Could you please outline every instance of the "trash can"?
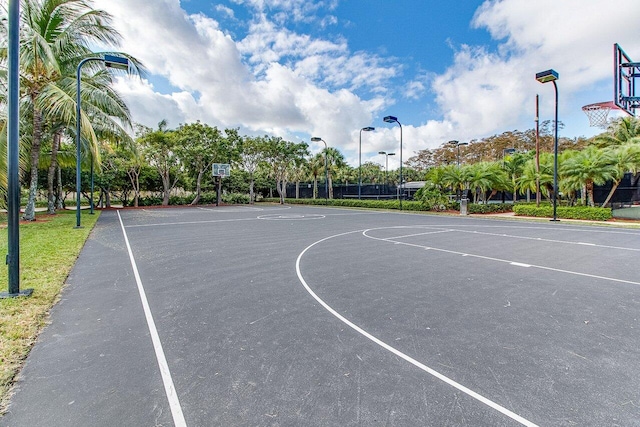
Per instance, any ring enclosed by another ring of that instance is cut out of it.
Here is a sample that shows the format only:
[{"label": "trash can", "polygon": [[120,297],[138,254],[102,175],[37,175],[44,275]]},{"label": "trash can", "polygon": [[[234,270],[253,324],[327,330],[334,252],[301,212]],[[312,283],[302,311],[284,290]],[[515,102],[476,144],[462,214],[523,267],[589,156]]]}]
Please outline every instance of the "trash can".
[{"label": "trash can", "polygon": [[460,215],[468,215],[467,207],[468,201],[468,199],[466,198],[462,198],[460,201]]}]

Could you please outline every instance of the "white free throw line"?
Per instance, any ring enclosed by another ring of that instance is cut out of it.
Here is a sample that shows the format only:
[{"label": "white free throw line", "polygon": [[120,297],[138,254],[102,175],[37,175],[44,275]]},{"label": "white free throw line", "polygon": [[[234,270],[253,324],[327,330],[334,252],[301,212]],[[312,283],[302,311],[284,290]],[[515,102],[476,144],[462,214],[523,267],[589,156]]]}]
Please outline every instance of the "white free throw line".
[{"label": "white free throw line", "polygon": [[171,411],[175,427],[185,427],[187,426],[171,375],[158,333],[155,324],[148,302],[146,295],[137,267],[119,210],[117,210],[118,216],[134,274],[149,330],[152,340],[157,360],[160,370]]},{"label": "white free throw line", "polygon": [[313,243],[304,249],[297,258],[296,263],[296,272],[300,281],[310,295],[330,313],[352,329],[385,349],[429,374],[475,399],[527,427],[537,427],[537,425],[481,395],[423,364],[377,338],[353,323],[332,308],[311,289],[305,280],[301,273],[300,262],[304,254],[314,246],[327,240],[337,237],[354,233],[360,233],[364,230],[358,230],[334,235],[324,238]]}]

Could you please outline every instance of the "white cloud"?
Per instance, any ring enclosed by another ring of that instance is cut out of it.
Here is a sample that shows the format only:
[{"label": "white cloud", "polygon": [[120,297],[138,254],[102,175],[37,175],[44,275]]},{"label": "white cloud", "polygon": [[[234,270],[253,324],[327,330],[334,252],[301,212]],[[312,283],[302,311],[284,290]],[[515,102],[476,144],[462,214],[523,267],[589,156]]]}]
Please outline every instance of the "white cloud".
[{"label": "white cloud", "polygon": [[[338,87],[349,79],[353,86],[364,86],[368,81],[377,86],[394,71],[375,67],[378,61],[361,53],[350,55],[346,44],[314,39],[279,28],[263,17],[252,25],[248,36],[239,43],[223,33],[217,22],[202,14],[188,16],[180,9],[177,1],[166,0],[150,8],[147,1],[113,0],[106,8],[114,17],[124,37],[123,50],[141,59],[153,74],[163,75],[178,90],[170,95],[156,95],[148,82],[132,80],[118,87],[130,104],[136,121],[153,126],[165,117],[171,123],[200,119],[214,125],[233,127],[239,126],[257,133],[268,132],[283,136],[301,132],[312,134],[320,133],[342,145],[347,141],[352,128],[368,123],[385,102],[380,96],[365,101],[347,89],[329,90],[316,83],[316,79],[331,81]],[[320,67],[309,66],[309,57],[340,64],[340,75],[324,74]],[[130,10],[139,6],[144,13],[130,14]],[[372,65],[372,69],[359,69],[363,64]],[[340,126],[336,125],[336,114],[340,115]],[[257,6],[265,3],[254,1]],[[287,2],[272,2],[283,5]],[[289,63],[282,58],[291,58]],[[149,22],[158,23],[150,27]]]},{"label": "white cloud", "polygon": [[[375,132],[366,133],[366,152],[399,151],[399,130],[378,121],[397,98],[416,101],[431,93],[439,110],[435,114],[442,119],[403,125],[404,160],[420,149],[433,148],[450,139],[467,140],[514,129],[526,129],[533,126],[535,93],[541,93],[542,113],[550,115],[553,89],[535,82],[535,71],[555,68],[560,74],[560,112],[567,131],[586,121],[576,103],[604,101],[611,98],[612,46],[617,41],[629,52],[640,52],[640,40],[631,29],[640,21],[640,8],[635,0],[537,0],[487,0],[478,10],[471,25],[478,31],[487,30],[497,42],[494,47],[464,44],[453,48],[451,65],[441,74],[406,75],[406,82],[398,82],[402,72],[409,74],[396,60],[364,51],[352,52],[347,39],[338,36],[328,39],[298,33],[286,26],[287,22],[311,22],[318,25],[335,25],[340,20],[332,15],[339,0],[309,2],[305,0],[231,0],[234,4],[249,8],[255,14],[243,39],[235,40],[214,20],[204,14],[188,15],[181,9],[179,0],[113,0],[99,5],[114,16],[114,23],[125,38],[120,49],[141,59],[153,74],[163,76],[175,88],[171,94],[160,94],[147,81],[131,79],[119,80],[118,89],[126,98],[136,120],[152,127],[165,118],[172,125],[198,119],[217,126],[239,127],[258,134],[267,132],[286,137],[305,135],[321,136],[332,146],[340,148],[351,162],[357,161],[359,129],[368,125],[380,126]],[[232,9],[218,5],[218,13],[235,16]],[[398,157],[389,159],[391,168],[397,166]],[[363,161],[376,158],[375,154],[367,154]]]}]

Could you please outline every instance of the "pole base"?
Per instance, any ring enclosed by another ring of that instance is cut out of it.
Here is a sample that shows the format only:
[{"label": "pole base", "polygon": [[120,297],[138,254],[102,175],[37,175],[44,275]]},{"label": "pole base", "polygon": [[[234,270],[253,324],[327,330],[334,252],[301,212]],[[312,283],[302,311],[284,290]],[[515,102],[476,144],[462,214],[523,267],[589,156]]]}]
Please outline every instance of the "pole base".
[{"label": "pole base", "polygon": [[34,289],[30,288],[29,289],[25,289],[18,292],[19,293],[0,292],[0,299],[14,298],[19,297],[27,297],[32,295]]},{"label": "pole base", "polygon": [[553,222],[560,222],[560,219],[551,219],[548,221]]}]

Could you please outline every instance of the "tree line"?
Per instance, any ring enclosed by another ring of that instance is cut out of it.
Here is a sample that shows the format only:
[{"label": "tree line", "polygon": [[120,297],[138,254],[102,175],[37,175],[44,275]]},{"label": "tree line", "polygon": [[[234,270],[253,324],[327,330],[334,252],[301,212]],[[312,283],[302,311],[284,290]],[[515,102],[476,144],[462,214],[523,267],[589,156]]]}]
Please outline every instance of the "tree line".
[{"label": "tree line", "polygon": [[[127,57],[133,74],[144,74],[144,65],[130,54],[114,51],[95,53],[89,48],[97,43],[117,46],[120,36],[111,25],[111,15],[92,8],[89,2],[74,0],[22,0],[20,31],[20,156],[21,184],[26,196],[24,220],[34,220],[36,201],[46,193],[47,209],[50,214],[62,208],[68,194],[74,190],[76,162],[81,164],[84,197],[90,197],[88,180],[94,179],[98,189],[98,201],[108,207],[115,196],[124,204],[138,205],[143,194],[160,194],[160,203],[167,204],[178,188],[192,195],[191,204],[200,203],[205,192],[247,193],[249,202],[256,200],[256,194],[272,195],[274,189],[283,203],[288,183],[312,182],[314,199],[318,194],[318,186],[326,181],[331,199],[334,185],[355,184],[361,175],[363,183],[399,185],[397,171],[386,171],[381,163],[366,161],[360,169],[349,166],[339,149],[331,147],[311,156],[307,143],[287,141],[277,136],[241,136],[238,129],[219,129],[200,122],[182,124],[170,130],[164,120],[154,129],[134,124],[125,102],[113,89],[114,76],[101,61],[87,62],[81,77],[81,159],[76,159],[76,69],[82,60],[111,53]],[[448,192],[472,189],[477,201],[485,201],[498,191],[525,192],[539,188],[544,197],[552,197],[552,121],[542,122],[539,143],[539,166],[535,161],[536,133],[533,129],[507,132],[473,141],[463,146],[444,143],[439,148],[419,150],[405,162],[403,177],[406,181],[427,181],[427,188],[421,193],[443,196]],[[582,203],[593,204],[593,186],[610,181],[617,186],[625,172],[638,173],[638,119],[626,118],[616,122],[604,133],[594,138],[560,138],[560,192],[571,201],[580,193]],[[0,96],[0,201],[6,203],[7,98],[5,89]],[[7,87],[7,19],[0,21],[0,86]],[[210,173],[212,163],[229,163],[234,168],[230,178],[215,182]],[[5,0],[0,5],[6,11]]]}]

